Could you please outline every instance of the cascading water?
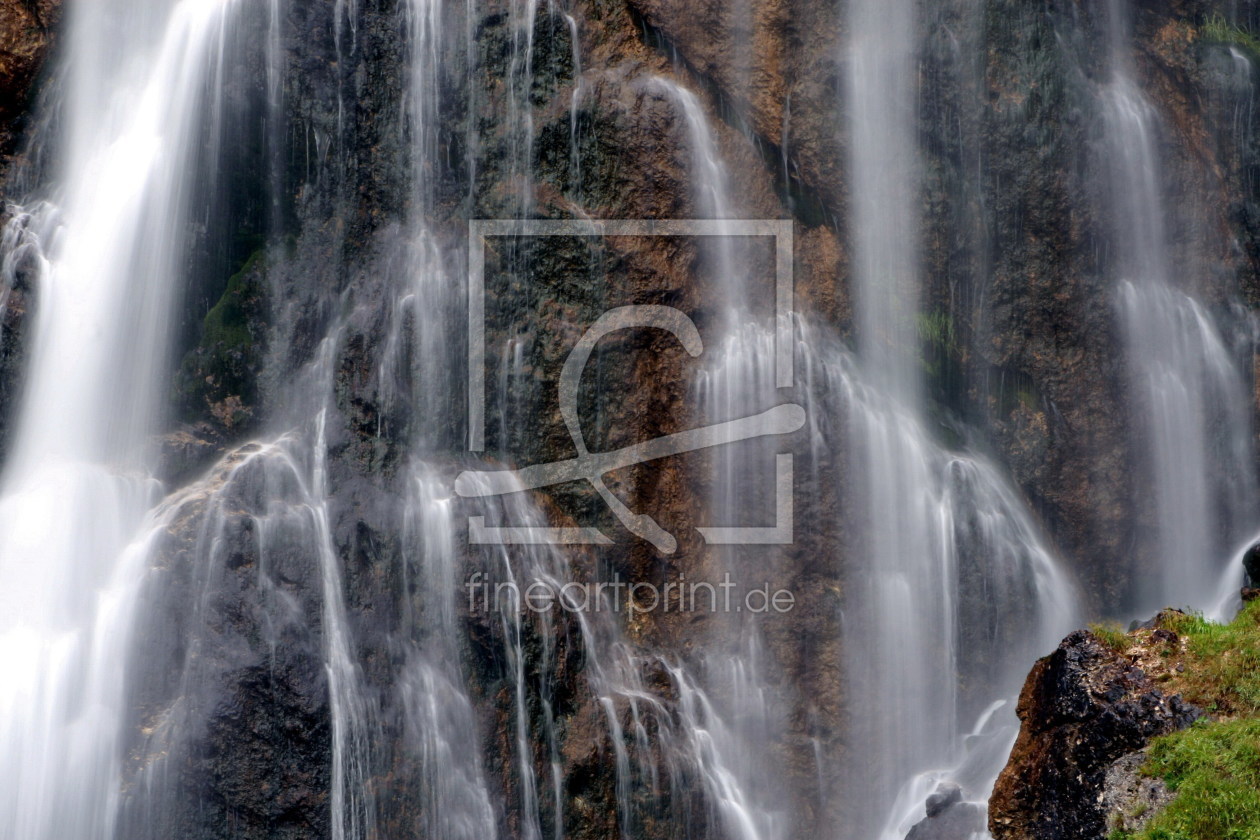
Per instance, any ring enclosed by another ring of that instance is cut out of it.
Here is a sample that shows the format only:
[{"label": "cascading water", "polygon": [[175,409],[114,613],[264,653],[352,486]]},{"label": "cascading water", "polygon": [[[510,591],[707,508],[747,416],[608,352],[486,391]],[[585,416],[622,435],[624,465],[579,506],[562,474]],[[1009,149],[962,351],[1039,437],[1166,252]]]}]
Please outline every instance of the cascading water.
[{"label": "cascading water", "polygon": [[[819,450],[840,446],[855,452],[854,473],[864,477],[866,537],[872,541],[869,590],[852,599],[845,625],[852,646],[850,684],[876,718],[858,716],[854,741],[880,761],[862,763],[856,835],[900,838],[922,816],[922,801],[940,781],[961,783],[972,800],[986,797],[1014,736],[1013,696],[1029,656],[1053,643],[1075,620],[1074,596],[1021,502],[996,471],[978,459],[948,453],[931,440],[915,412],[918,377],[915,332],[913,261],[899,235],[914,236],[905,221],[911,199],[915,153],[908,125],[870,126],[873,114],[863,113],[866,142],[855,141],[855,165],[883,176],[857,179],[858,205],[872,213],[859,233],[862,266],[875,273],[865,293],[872,296],[864,322],[874,334],[868,359],[855,366],[848,353],[807,328],[800,347],[812,412],[846,416],[850,440],[837,442],[834,429],[815,428],[812,446]],[[691,727],[703,729],[711,742],[697,752],[716,800],[729,804],[723,823],[732,837],[777,837],[790,828],[783,801],[775,799],[775,772],[766,758],[782,724],[771,711],[774,691],[763,682],[755,624],[725,630],[747,642],[731,659],[709,656],[706,673],[718,694],[710,696],[679,671],[676,678]],[[709,261],[718,268],[728,332],[702,382],[699,410],[710,421],[740,416],[774,403],[773,334],[748,312],[739,260],[726,237],[716,240]],[[684,89],[656,80],[683,111],[699,181],[697,206],[703,214],[722,219],[738,215],[727,193],[727,176],[698,100]],[[729,521],[748,511],[754,466],[773,454],[761,445],[718,458],[711,509]],[[892,89],[910,77],[887,79],[888,67],[853,81],[885,106]],[[977,696],[961,696],[960,673],[986,687]],[[750,571],[727,552],[724,567],[741,574]],[[879,283],[888,268],[901,283]],[[742,722],[733,728],[722,723],[725,716]],[[724,662],[732,679],[719,678]],[[1030,602],[1036,619],[1027,621]]]},{"label": "cascading water", "polygon": [[[787,836],[789,807],[778,779],[782,772],[773,758],[776,735],[784,730],[780,702],[765,673],[764,643],[754,620],[728,617],[700,663],[699,679],[689,676],[681,665],[672,669],[685,728],[705,733],[691,748],[713,800],[720,803],[720,820],[729,836],[745,840],[773,840]],[[720,223],[743,215],[730,196],[729,176],[700,101],[692,92],[663,78],[653,81],[683,113],[696,183],[694,204],[700,218],[719,220],[720,234],[701,243],[714,294],[720,297],[720,310],[696,397],[697,415],[709,424],[753,415],[778,403],[775,385],[774,321],[754,317],[747,294],[747,245]],[[748,488],[775,486],[776,457],[773,443],[755,442],[727,448],[714,457],[709,515],[722,524],[748,521],[761,501]],[[712,545],[714,579],[727,575],[736,580],[750,580],[765,567],[769,546]]]},{"label": "cascading water", "polygon": [[[942,784],[962,787],[957,817],[984,838],[983,804],[1015,738],[1014,695],[1029,665],[1078,622],[1076,595],[1057,558],[1044,474],[1012,463],[1042,445],[1061,458],[1077,428],[1059,420],[1050,384],[1020,407],[1050,430],[1016,454],[977,418],[1003,405],[953,412],[988,387],[971,379],[1013,341],[1001,324],[966,324],[960,382],[943,383],[923,356],[933,318],[976,318],[953,294],[960,259],[941,283],[933,215],[950,203],[1000,241],[986,146],[957,169],[928,137],[931,50],[920,5],[906,0],[851,0],[829,33],[809,21],[780,45],[781,8],[737,0],[714,14],[730,56],[705,54],[661,4],[408,0],[402,4],[109,0],[73,9],[64,61],[32,159],[59,161],[30,202],[11,209],[1,244],[0,331],[15,300],[30,316],[24,397],[0,479],[0,831],[16,840],[160,840],[184,836],[582,840],[782,840],[815,832],[850,840],[904,840]],[[1254,463],[1249,382],[1239,362],[1254,341],[1249,316],[1178,280],[1164,205],[1164,118],[1137,81],[1124,2],[1111,0],[1109,77],[1098,89],[1111,194],[1109,251],[1159,555],[1140,601],[1208,606],[1228,556],[1255,530],[1253,472],[1217,466]],[[695,428],[749,417],[789,401],[805,406],[807,432],[710,448],[611,482],[627,505],[677,527],[675,551],[621,533],[592,494],[511,485],[500,497],[465,497],[455,477],[511,467],[517,444],[537,459],[570,457],[548,378],[602,309],[632,302],[683,310],[705,339],[700,359],[648,358],[635,336],[601,345],[579,390],[588,434]],[[485,242],[487,394],[486,452],[465,422],[470,218],[671,220],[708,219],[710,234],[650,245],[644,235]],[[685,577],[794,586],[797,613],[640,611],[591,586],[613,579],[657,584]],[[791,324],[796,386],[780,389],[781,322],[764,312],[767,237],[734,235],[754,215],[792,218],[797,292]],[[974,38],[944,34],[981,89],[1010,44],[987,26],[988,4],[964,3]],[[790,448],[794,541],[729,545],[734,530],[775,517]],[[595,523],[616,540],[573,548],[521,536]],[[1250,63],[1235,48],[1229,65],[1248,98],[1230,116],[1240,136],[1250,131]],[[1018,294],[977,268],[965,294],[1007,307]],[[549,612],[524,608],[521,594],[533,583],[562,594]],[[808,51],[842,40],[841,60],[812,68]],[[980,120],[1020,98],[1001,94],[965,117]],[[957,145],[990,142],[978,125],[959,126]]]},{"label": "cascading water", "polygon": [[1138,614],[1172,605],[1208,609],[1214,606],[1222,567],[1246,529],[1257,498],[1250,472],[1238,477],[1234,466],[1252,462],[1250,396],[1233,347],[1226,341],[1217,318],[1176,280],[1169,248],[1160,149],[1162,127],[1159,115],[1138,84],[1132,55],[1130,9],[1127,0],[1110,0],[1108,8],[1110,78],[1101,90],[1106,145],[1105,166],[1110,175],[1113,256],[1110,269],[1117,282],[1117,308],[1126,341],[1134,426],[1141,431],[1146,483],[1152,494],[1152,550],[1158,565],[1136,592]]},{"label": "cascading water", "polygon": [[[967,800],[984,802],[1015,736],[1014,699],[1028,658],[1052,645],[1076,621],[1076,596],[1020,498],[993,467],[977,456],[943,450],[901,403],[867,381],[862,362],[815,334],[804,343],[814,409],[842,416],[849,436],[881,456],[880,467],[905,481],[882,515],[895,506],[907,532],[918,537],[918,554],[869,555],[861,574],[864,583],[845,599],[843,626],[848,648],[846,681],[858,698],[851,737],[860,748],[861,764],[848,775],[853,808],[861,820],[858,836],[901,838],[923,816],[922,800],[941,783],[960,785]],[[811,445],[826,450],[836,429],[818,429]],[[858,459],[852,470],[865,470],[865,459]],[[869,500],[858,500],[859,510],[868,510]],[[972,822],[981,831],[979,811]]]},{"label": "cascading water", "polygon": [[171,305],[178,297],[190,197],[206,162],[199,153],[204,139],[218,139],[224,45],[234,28],[238,4],[232,0],[187,0],[177,3],[95,3],[76,8],[71,16],[58,183],[50,199],[16,215],[22,241],[42,264],[27,392],[11,454],[0,482],[0,558],[4,579],[0,617],[0,666],[6,675],[0,694],[0,779],[0,823],[11,836],[31,839],[109,837],[119,802],[119,756],[125,692],[120,664],[127,649],[130,612],[143,563],[128,548],[156,497],[149,438],[162,415],[159,389],[166,365]]},{"label": "cascading water", "polygon": [[[985,801],[1013,737],[1013,696],[1029,653],[1046,648],[1073,622],[1073,599],[1022,504],[994,470],[974,458],[945,452],[925,427],[919,348],[918,196],[922,186],[916,136],[916,21],[914,3],[856,0],[849,9],[848,91],[854,286],[858,359],[822,359],[824,392],[846,416],[850,476],[855,508],[848,514],[859,535],[859,554],[845,601],[846,677],[854,696],[851,740],[856,757],[847,772],[856,836],[898,840],[922,817],[921,802],[937,781],[956,781],[970,800]],[[967,748],[965,737],[982,717],[999,730]],[[964,697],[960,685],[969,673],[982,681],[981,696]],[[992,719],[991,704],[1006,700],[1006,714]],[[980,816],[971,819],[976,833],[985,831]]]}]

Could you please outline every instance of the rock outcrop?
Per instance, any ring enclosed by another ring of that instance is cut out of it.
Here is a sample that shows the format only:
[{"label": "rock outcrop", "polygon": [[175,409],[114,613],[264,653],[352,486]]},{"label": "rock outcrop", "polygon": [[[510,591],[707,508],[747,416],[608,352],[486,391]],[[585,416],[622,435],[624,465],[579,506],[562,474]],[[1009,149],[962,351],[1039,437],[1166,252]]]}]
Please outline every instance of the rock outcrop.
[{"label": "rock outcrop", "polygon": [[1243,560],[1243,567],[1246,578],[1246,585],[1252,588],[1260,588],[1260,543],[1249,549],[1245,554]]},{"label": "rock outcrop", "polygon": [[1080,630],[1068,636],[1054,653],[1037,662],[1024,685],[1017,708],[1022,728],[1008,763],[997,782],[990,804],[989,829],[996,840],[1100,840],[1109,833],[1108,779],[1113,791],[1118,787],[1115,769],[1156,737],[1190,725],[1200,712],[1177,695],[1165,696],[1131,659],[1115,651],[1092,633]]},{"label": "rock outcrop", "polygon": [[944,784],[926,800],[926,817],[912,827],[904,840],[959,840],[985,830],[985,811],[980,805],[962,801],[962,790],[958,785]]},{"label": "rock outcrop", "polygon": [[1107,825],[1109,829],[1132,833],[1139,831],[1164,807],[1173,800],[1173,793],[1162,779],[1147,777],[1140,771],[1147,758],[1146,751],[1135,751],[1118,760],[1108,768],[1104,782],[1101,806],[1108,816]]},{"label": "rock outcrop", "polygon": [[[17,150],[31,106],[37,81],[52,50],[61,14],[61,0],[0,0],[0,225],[8,227],[11,221],[5,201],[16,197],[9,194],[7,180],[12,156]],[[21,389],[21,373],[26,357],[26,334],[33,303],[33,289],[30,280],[31,268],[17,251],[23,232],[18,225],[5,240],[5,251],[13,254],[13,262],[0,275],[0,463],[3,459],[17,397]]]}]

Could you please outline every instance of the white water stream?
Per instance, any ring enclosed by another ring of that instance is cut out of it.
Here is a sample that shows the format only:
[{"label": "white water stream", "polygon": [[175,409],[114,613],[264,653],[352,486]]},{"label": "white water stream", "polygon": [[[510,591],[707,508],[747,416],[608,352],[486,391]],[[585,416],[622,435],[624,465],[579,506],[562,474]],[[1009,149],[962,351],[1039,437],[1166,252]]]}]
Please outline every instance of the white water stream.
[{"label": "white water stream", "polygon": [[123,671],[133,599],[143,561],[130,546],[161,490],[150,476],[152,449],[149,437],[159,426],[172,304],[178,298],[190,194],[205,161],[200,154],[203,139],[217,139],[223,53],[239,4],[233,0],[84,3],[70,12],[58,184],[46,200],[19,211],[10,225],[40,264],[28,383],[12,449],[0,481],[0,578],[0,672],[0,824],[8,836],[32,840],[109,837],[118,803]]}]

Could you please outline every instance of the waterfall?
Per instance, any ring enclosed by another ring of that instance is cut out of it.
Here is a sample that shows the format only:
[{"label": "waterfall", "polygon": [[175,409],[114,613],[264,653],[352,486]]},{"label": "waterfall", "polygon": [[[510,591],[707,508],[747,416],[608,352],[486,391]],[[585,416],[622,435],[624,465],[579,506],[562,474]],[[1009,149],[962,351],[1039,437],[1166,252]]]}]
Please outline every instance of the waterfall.
[{"label": "waterfall", "polygon": [[[847,798],[855,827],[837,835],[899,840],[922,817],[922,798],[941,780],[960,783],[968,800],[984,802],[1014,737],[1013,702],[1027,653],[1050,646],[1073,623],[1073,596],[1020,499],[981,458],[945,451],[926,428],[919,358],[919,194],[922,187],[916,129],[918,31],[913,2],[856,0],[849,9],[848,83],[850,196],[857,359],[823,353],[824,341],[809,341],[825,405],[843,413],[848,425],[846,446],[854,506],[848,520],[860,535],[843,620],[848,684],[853,692]],[[962,687],[969,675],[983,686],[980,696],[964,696]],[[1004,700],[1005,713],[995,718],[989,709]],[[967,741],[973,730],[986,738]]]},{"label": "waterfall", "polygon": [[[860,576],[844,603],[843,639],[848,644],[846,682],[856,695],[849,741],[860,757],[847,778],[860,835],[898,840],[923,816],[922,801],[940,783],[958,784],[969,801],[982,803],[987,797],[1017,732],[1013,705],[1029,658],[1051,647],[1077,620],[1076,593],[1021,499],[998,470],[979,455],[947,451],[929,436],[921,421],[869,379],[864,362],[825,336],[814,332],[801,342],[814,411],[845,418],[849,440],[859,440],[900,483],[886,488],[873,514],[870,499],[859,498],[857,516],[889,517],[896,510],[906,533],[898,553],[860,559]],[[825,450],[835,445],[836,428],[816,428],[811,446]],[[858,471],[860,492],[881,489],[874,478]],[[852,470],[870,469],[860,455],[853,458]]]},{"label": "waterfall", "polygon": [[[921,388],[915,357],[919,287],[917,190],[920,186],[916,149],[915,49],[917,41],[913,2],[859,0],[850,7],[851,44],[847,61],[851,127],[852,217],[857,334],[864,365],[891,395],[916,412]],[[884,534],[874,539],[893,539],[902,524],[889,520]],[[892,555],[874,547],[883,557]]]},{"label": "waterfall", "polygon": [[178,3],[101,2],[76,8],[71,15],[58,189],[16,216],[23,241],[43,254],[27,392],[10,458],[0,481],[0,553],[5,583],[0,603],[0,667],[6,675],[0,693],[0,779],[0,823],[11,836],[27,838],[107,838],[118,806],[124,659],[139,565],[129,547],[160,489],[151,477],[151,435],[162,413],[159,391],[166,366],[171,308],[178,295],[189,198],[206,162],[199,152],[205,140],[218,138],[224,45],[234,25],[239,4],[230,0],[186,0]]},{"label": "waterfall", "polygon": [[[1226,614],[1237,606],[1241,558],[1256,538],[1256,280],[1253,68],[1242,47],[1197,42],[1198,71],[1152,84],[1128,0],[1024,12],[994,26],[997,4],[859,0],[838,4],[491,1],[94,0],[72,4],[27,133],[33,146],[3,186],[34,185],[5,212],[0,258],[0,534],[0,836],[17,840],[168,840],[183,837],[482,840],[690,838],[904,840],[925,818],[928,797],[959,787],[954,822],[985,839],[985,803],[1017,737],[1016,696],[1031,664],[1084,619],[1176,604]],[[694,328],[680,346],[652,326],[587,341],[608,313],[638,306]],[[791,593],[795,613],[717,605],[723,580]],[[718,444],[699,440],[788,408],[803,428]],[[1177,211],[1194,190],[1223,234],[1196,252]],[[1189,62],[1193,28],[1180,5],[1158,48]],[[1132,548],[1089,545],[1102,522],[1136,534]],[[1106,559],[1085,599],[1073,580],[1097,552]],[[8,100],[0,96],[0,173],[8,164]],[[570,359],[591,363],[566,404]],[[534,585],[555,596],[547,610],[527,602]],[[652,609],[625,586],[652,586]],[[1034,161],[1045,177],[1011,179]]]},{"label": "waterfall", "polygon": [[427,807],[425,817],[426,836],[451,840],[491,840],[497,836],[497,822],[490,791],[476,752],[467,748],[478,740],[473,705],[468,697],[454,639],[458,630],[453,599],[459,591],[456,565],[456,511],[443,483],[425,474],[415,479],[416,497],[408,501],[407,512],[415,521],[407,530],[411,539],[420,540],[421,567],[416,570],[431,596],[425,605],[426,643],[413,651],[400,687],[410,713],[408,736],[419,752]]},{"label": "waterfall", "polygon": [[[760,630],[753,619],[725,616],[720,630],[711,630],[710,650],[700,658],[696,676],[680,664],[670,670],[679,692],[684,729],[701,733],[690,747],[727,835],[742,840],[778,840],[789,835],[789,807],[779,779],[783,771],[774,757],[776,738],[785,728],[779,697],[769,683]],[[718,219],[720,234],[701,243],[712,291],[721,304],[695,398],[697,415],[708,423],[724,422],[767,410],[779,402],[775,386],[774,317],[755,317],[748,298],[750,246],[720,222],[745,216],[731,196],[729,175],[703,106],[693,91],[660,77],[651,82],[674,102],[683,117],[695,184],[693,200],[697,218]],[[775,486],[775,442],[756,441],[727,447],[713,457],[708,515],[724,526],[746,520],[774,504],[751,488]],[[772,546],[709,545],[711,575],[747,581],[764,571]]]},{"label": "waterfall", "polygon": [[1209,609],[1214,606],[1220,575],[1255,506],[1255,484],[1248,474],[1239,482],[1234,469],[1253,460],[1250,396],[1233,347],[1226,341],[1220,321],[1178,281],[1169,245],[1160,150],[1162,127],[1159,114],[1138,85],[1132,53],[1130,12],[1127,0],[1109,0],[1108,10],[1110,77],[1100,92],[1106,143],[1103,163],[1110,175],[1113,257],[1109,268],[1116,282],[1116,307],[1125,339],[1133,425],[1140,433],[1142,473],[1139,494],[1150,487],[1155,571],[1143,575],[1136,592],[1138,614],[1169,606]]},{"label": "waterfall", "polygon": [[[339,840],[361,840],[375,835],[376,806],[368,785],[378,711],[365,692],[347,611],[344,581],[332,531],[327,462],[327,419],[338,330],[334,329],[294,385],[294,418],[306,418],[272,439],[244,445],[201,482],[173,495],[156,508],[140,568],[173,552],[169,542],[181,532],[176,523],[191,520],[198,524],[184,554],[189,558],[187,590],[175,584],[179,576],[150,569],[145,584],[148,603],[160,606],[166,598],[190,597],[186,631],[190,649],[182,652],[182,670],[176,674],[142,674],[155,687],[170,679],[173,700],[158,712],[134,754],[140,757],[138,778],[125,804],[120,834],[138,839],[177,836],[182,830],[181,762],[196,749],[195,738],[209,725],[225,675],[262,671],[279,686],[290,669],[309,667],[311,657],[323,675],[317,699],[327,703],[331,760],[329,771],[330,836]],[[266,660],[254,662],[240,644],[225,652],[214,649],[233,623],[265,640]],[[215,593],[242,568],[251,583],[240,604],[225,613]],[[298,576],[309,582],[310,592],[295,598],[291,581]],[[318,632],[309,625],[309,608],[318,610]],[[145,623],[148,633],[165,630]]]}]

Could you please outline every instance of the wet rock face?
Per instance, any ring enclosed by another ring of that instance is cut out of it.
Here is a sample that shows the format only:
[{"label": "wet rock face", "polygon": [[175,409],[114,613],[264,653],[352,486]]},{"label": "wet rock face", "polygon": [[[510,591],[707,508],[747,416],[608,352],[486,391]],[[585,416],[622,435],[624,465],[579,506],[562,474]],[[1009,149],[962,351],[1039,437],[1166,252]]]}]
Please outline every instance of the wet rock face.
[{"label": "wet rock face", "polygon": [[319,627],[309,617],[320,615],[319,573],[307,530],[300,520],[264,521],[277,489],[285,490],[286,476],[253,444],[229,453],[217,467],[177,498],[157,540],[143,596],[146,605],[135,633],[144,640],[143,655],[133,658],[132,705],[138,718],[128,749],[127,786],[133,793],[124,804],[120,834],[139,840],[175,837],[220,838],[303,838],[329,836],[329,771],[332,735],[328,685]]},{"label": "wet rock face", "polygon": [[14,151],[20,136],[22,119],[28,114],[33,86],[53,45],[56,28],[61,16],[61,0],[0,0],[0,170],[6,167],[8,158]]},{"label": "wet rock face", "polygon": [[[958,331],[958,345],[942,349],[931,397],[989,434],[1020,486],[1045,510],[1052,533],[1109,600],[1124,587],[1131,522],[1128,448],[1108,284],[1098,264],[1095,214],[1081,205],[1089,115],[1077,113],[1085,95],[1067,83],[1081,64],[1098,71],[1098,45],[1072,43],[1084,3],[944,0],[924,7],[924,104],[924,306]],[[443,81],[434,227],[451,243],[466,235],[463,219],[516,214],[521,166],[532,168],[537,215],[633,218],[695,216],[686,132],[676,105],[646,82],[655,75],[677,80],[700,95],[747,217],[795,219],[800,307],[847,331],[842,50],[843,4],[810,0],[600,0],[570,4],[585,64],[576,120],[569,111],[576,75],[565,21],[539,6],[531,160],[508,103],[511,3],[472,3],[477,55]],[[286,99],[290,126],[281,223],[294,244],[283,265],[257,259],[264,213],[203,237],[197,247],[220,255],[184,317],[193,333],[173,390],[188,423],[164,437],[165,479],[181,487],[254,423],[280,415],[273,402],[285,378],[311,361],[337,307],[354,312],[340,346],[330,472],[334,536],[365,679],[385,697],[395,676],[388,634],[400,632],[398,570],[405,562],[386,515],[402,492],[393,475],[408,448],[408,408],[424,397],[399,383],[391,397],[380,392],[401,226],[411,208],[401,119],[406,70],[400,0],[363,3],[354,48],[335,45],[331,2],[286,3]],[[297,540],[263,571],[253,517],[265,508],[255,499],[231,497],[221,556],[208,568],[196,565],[197,533],[209,515],[204,498],[193,498],[163,547],[141,640],[135,776],[166,755],[175,787],[154,798],[166,811],[137,814],[128,838],[328,836],[330,733],[317,575]],[[1194,715],[1086,634],[1077,634],[1033,670],[1019,707],[1026,726],[995,797],[994,834],[1000,839],[1100,837],[1105,816],[1095,802],[1117,759]],[[809,528],[780,573],[804,600],[790,621],[768,628],[767,646],[800,694],[782,743],[793,789],[803,792],[793,814],[798,835],[840,824],[843,788],[833,768],[815,763],[815,744],[830,759],[843,752],[843,689],[834,598],[842,559],[826,535]],[[1216,171],[1228,185],[1253,161],[1205,145],[1196,49],[1170,19],[1195,20],[1205,3],[1142,3],[1142,64],[1162,108],[1185,130],[1175,136],[1180,184]],[[556,684],[567,775],[564,808],[575,837],[616,837],[614,769],[600,711],[585,689],[577,649]],[[60,6],[54,0],[0,0],[0,156],[13,138]],[[512,711],[492,629],[470,622],[467,664],[495,791],[514,809]],[[616,256],[628,300],[698,307],[702,296],[689,283],[694,254],[664,246]],[[664,353],[616,383],[633,397],[608,424],[637,439],[660,435],[653,383],[680,380]],[[402,748],[378,758],[383,823],[398,837],[413,829],[417,796]],[[30,300],[17,288],[0,307],[0,431],[15,391]],[[945,792],[909,835],[914,840],[965,837],[981,819],[977,808]],[[695,627],[651,616],[634,629],[645,649],[688,649]],[[1260,211],[1230,189],[1240,241],[1260,266]],[[250,54],[232,101],[237,112],[257,108],[264,73]],[[233,203],[249,205],[266,182],[256,158],[224,167],[241,175]],[[547,283],[535,293],[553,304],[567,276],[561,255],[534,261]],[[637,579],[657,580],[661,559],[639,550],[615,561]],[[834,521],[836,499],[826,499],[799,513],[800,522]],[[681,518],[691,503],[678,475],[666,505]],[[240,452],[221,463],[197,492],[210,492],[240,460]],[[382,709],[382,744],[397,738],[399,711]],[[163,720],[195,721],[178,741],[164,740]],[[541,328],[552,335],[573,327],[558,307]],[[537,738],[537,777],[550,774],[548,751]],[[591,282],[592,309],[611,290]],[[699,562],[684,550],[671,573]],[[1260,270],[1236,267],[1255,287]],[[326,165],[311,165],[313,142]]]},{"label": "wet rock face", "polygon": [[18,415],[18,409],[29,352],[31,328],[33,324],[41,266],[28,246],[27,232],[22,218],[14,218],[7,212],[0,215],[0,227],[5,228],[4,243],[10,255],[8,263],[0,273],[0,465],[4,459]]},{"label": "wet rock face", "polygon": [[225,436],[233,436],[253,426],[258,395],[257,379],[265,356],[267,326],[265,261],[260,251],[231,277],[223,294],[203,319],[200,342],[185,357],[176,378],[183,410]]},{"label": "wet rock face", "polygon": [[990,801],[989,828],[996,840],[1084,840],[1105,837],[1109,829],[1104,794],[1109,772],[1119,759],[1143,748],[1152,738],[1187,726],[1197,718],[1200,711],[1177,696],[1165,697],[1138,667],[1084,630],[1069,635],[1054,653],[1034,665],[1021,694],[1017,711],[1022,727],[1008,763],[999,778]]},{"label": "wet rock face", "polygon": [[20,390],[21,374],[26,356],[25,328],[28,323],[25,293],[21,289],[9,288],[0,285],[0,460],[6,451]]},{"label": "wet rock face", "polygon": [[[61,0],[0,0],[0,202],[18,197],[10,195],[5,180],[11,157],[17,149],[26,117],[30,111],[36,81],[51,50],[61,12]],[[20,374],[26,359],[26,328],[30,321],[32,288],[24,268],[18,264],[15,277],[0,277],[0,462],[2,462],[11,429],[14,411],[20,389]],[[4,207],[0,206],[0,225],[7,225],[10,220]]]}]

